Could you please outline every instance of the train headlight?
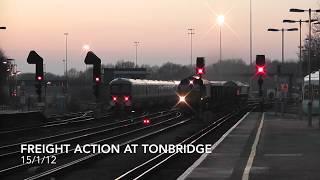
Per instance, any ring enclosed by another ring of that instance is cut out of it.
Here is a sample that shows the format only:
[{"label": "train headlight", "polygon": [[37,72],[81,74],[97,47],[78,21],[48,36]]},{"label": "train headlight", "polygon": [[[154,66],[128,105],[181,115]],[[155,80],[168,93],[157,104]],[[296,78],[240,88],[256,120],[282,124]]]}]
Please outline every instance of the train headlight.
[{"label": "train headlight", "polygon": [[186,96],[179,96],[179,102],[184,102],[185,103],[186,102],[185,97]]}]

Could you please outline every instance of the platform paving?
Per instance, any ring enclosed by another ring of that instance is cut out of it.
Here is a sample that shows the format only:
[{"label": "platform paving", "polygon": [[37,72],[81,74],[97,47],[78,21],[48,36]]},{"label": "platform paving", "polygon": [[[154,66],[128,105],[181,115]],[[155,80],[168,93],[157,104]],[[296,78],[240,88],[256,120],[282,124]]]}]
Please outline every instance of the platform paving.
[{"label": "platform paving", "polygon": [[[292,114],[276,115],[272,112],[266,112],[262,115],[261,113],[253,112],[248,115],[213,151],[212,153],[207,155],[203,160],[199,160],[182,175],[179,179],[244,179],[264,180],[277,179],[311,179],[320,180],[320,129],[318,126],[318,118],[314,118],[314,127],[308,127],[306,120],[300,120],[297,116]],[[261,125],[261,130],[258,129]]]},{"label": "platform paving", "polygon": [[314,123],[312,128],[308,127],[306,121],[297,119],[295,116],[288,114],[284,116],[276,116],[272,113],[266,113],[264,124],[256,154],[250,174],[250,179],[264,180],[275,179],[279,179],[316,180],[320,180],[320,129],[318,126],[318,118],[314,118]]},{"label": "platform paving", "polygon": [[245,155],[243,155],[243,152],[249,142],[251,142],[251,134],[255,133],[255,130],[258,125],[261,113],[252,112],[216,147],[211,154],[207,155],[203,161],[194,169],[190,169],[185,172],[184,175],[180,176],[182,180],[183,179],[228,179],[232,177],[234,173],[235,169],[237,165]]}]

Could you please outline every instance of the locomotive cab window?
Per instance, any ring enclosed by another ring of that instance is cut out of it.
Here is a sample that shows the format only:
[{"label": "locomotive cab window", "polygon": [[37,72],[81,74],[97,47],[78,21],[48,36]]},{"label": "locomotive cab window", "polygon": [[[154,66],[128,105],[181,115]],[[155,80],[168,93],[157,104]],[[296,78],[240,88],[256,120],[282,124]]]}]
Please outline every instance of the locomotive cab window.
[{"label": "locomotive cab window", "polygon": [[114,94],[127,94],[125,93],[129,94],[131,89],[131,86],[129,85],[121,85],[115,84],[111,86],[111,93]]}]

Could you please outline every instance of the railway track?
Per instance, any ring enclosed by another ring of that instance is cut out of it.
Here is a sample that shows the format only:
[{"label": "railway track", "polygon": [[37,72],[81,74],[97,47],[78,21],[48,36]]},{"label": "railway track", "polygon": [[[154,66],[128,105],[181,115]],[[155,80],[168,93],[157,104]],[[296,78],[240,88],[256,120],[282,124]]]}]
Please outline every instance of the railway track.
[{"label": "railway track", "polygon": [[[116,142],[119,143],[121,147],[123,147],[128,144],[135,144],[143,142],[151,138],[156,137],[167,134],[167,132],[174,131],[178,128],[182,129],[188,124],[192,124],[196,123],[189,118],[185,119],[187,118],[177,121],[177,119],[170,119],[166,120],[163,122],[159,123],[159,127],[160,129],[153,130],[147,133],[144,133],[136,137],[133,137],[126,135],[127,139],[123,142]],[[92,154],[83,158],[77,159],[71,162],[56,168],[52,168],[46,171],[30,177],[26,179],[35,179],[60,178],[60,175],[62,175],[67,172],[73,171],[79,168],[83,167],[87,164],[91,162],[95,162],[103,157],[105,158],[110,156],[108,155],[103,156],[102,154]],[[132,132],[136,135],[136,131]],[[113,157],[117,157],[116,153]],[[173,123],[167,123],[169,122],[175,122]],[[103,143],[101,141],[97,143]]]},{"label": "railway track", "polygon": [[[47,120],[46,125],[55,124],[63,123],[66,122],[70,123],[79,122],[81,121],[81,117],[93,117],[93,111],[87,111],[85,112],[81,112],[70,115],[69,114],[56,117],[52,118],[52,117],[47,118]],[[110,115],[108,114],[104,115],[106,116],[106,117]]]},{"label": "railway track", "polygon": [[[53,127],[58,126],[71,124],[76,123],[84,122],[94,120],[94,119],[92,116],[92,112],[89,111],[87,112],[72,114],[76,116],[72,117],[66,116],[60,116],[61,118],[63,117],[63,119],[57,120],[52,120],[47,122],[42,125],[16,129],[0,131],[0,135],[5,135],[15,133],[24,133],[28,131],[31,131],[43,128]],[[107,115],[104,117],[108,117],[108,115]]]},{"label": "railway track", "polygon": [[[182,162],[190,158],[191,155],[187,155],[178,153],[177,152],[175,153],[163,153],[159,154],[129,170],[116,178],[114,178],[118,180],[123,179],[145,179],[149,178],[153,179],[158,177],[159,176],[154,177],[150,177],[149,175],[169,163],[174,159],[176,163],[177,162]],[[219,131],[224,124],[229,123],[230,120],[235,117],[239,116],[239,111],[236,113],[231,113],[226,115],[204,128],[196,132],[190,136],[184,139],[177,143],[177,145],[189,145],[200,144],[199,142],[206,137],[213,133],[219,133],[216,131]],[[184,155],[184,158],[180,158],[183,157]]]},{"label": "railway track", "polygon": [[48,116],[47,119],[51,121],[61,120],[79,116],[83,115],[84,113],[91,114],[94,112],[92,111],[86,111],[84,112],[75,112],[71,113],[59,114],[53,114]]},{"label": "railway track", "polygon": [[[1,138],[0,147],[0,154],[1,152],[1,146],[6,146],[12,144],[18,144],[25,141],[30,141],[34,139],[44,138],[47,137],[62,134],[66,132],[70,132],[79,130],[87,128],[101,126],[107,123],[120,122],[123,117],[119,117],[113,116],[107,114],[99,118],[95,118],[90,115],[86,114],[82,114],[81,116],[63,120],[61,120],[44,124],[44,125],[33,127],[18,129],[7,131],[0,131],[0,136],[5,138]],[[131,114],[128,119],[138,118],[149,114],[158,113],[153,111],[154,112],[147,112]],[[165,110],[161,110],[160,112],[167,111]],[[91,114],[90,112],[87,113]]]},{"label": "railway track", "polygon": [[[161,114],[158,122],[149,115],[149,117],[153,123],[147,126],[142,126],[141,117],[140,118],[140,122],[135,122],[135,120],[122,120],[128,124],[117,125],[102,128],[102,129],[81,134],[71,137],[60,137],[62,138],[50,143],[63,144],[68,143],[72,145],[70,152],[74,151],[75,144],[115,144],[119,144],[121,148],[128,144],[137,143],[147,139],[164,133],[174,128],[180,127],[189,123],[192,122],[191,119],[181,119],[182,115],[177,112],[172,110],[171,113],[178,113],[174,116],[162,116],[169,112],[159,112],[158,115]],[[109,158],[109,154],[94,153],[92,154],[85,154],[57,153],[59,154],[54,154],[60,162],[55,165],[32,165],[17,163],[17,162],[10,164],[10,166],[1,168],[0,173],[0,177],[6,178],[10,178],[14,177],[30,179],[44,179],[63,176],[67,172],[74,171],[77,167],[82,167],[86,164],[101,159]],[[152,172],[168,162],[173,158],[179,157],[179,154],[160,154],[138,165],[135,168],[128,171],[119,176],[114,176],[122,179],[143,178],[149,176]],[[224,124],[235,115],[228,114],[210,125],[213,129],[208,132],[209,133],[213,132]],[[198,134],[185,139],[177,144],[197,143],[203,136],[207,136],[206,133]],[[20,159],[21,154],[16,151],[13,155],[7,154],[9,155],[2,154],[0,156],[0,162],[7,162],[16,159]],[[9,156],[8,160],[2,161],[2,155],[3,155],[4,159]],[[44,140],[41,144],[48,144],[48,141]],[[251,104],[250,106],[255,106],[255,104]],[[50,155],[48,154],[40,154],[43,155]],[[37,142],[30,142],[33,144]]]},{"label": "railway track", "polygon": [[[48,143],[52,144],[56,144],[67,143],[73,144],[81,142],[86,144],[93,143],[100,143],[105,141],[109,141],[111,140],[129,135],[138,131],[141,131],[145,129],[150,128],[159,124],[165,123],[166,121],[162,122],[161,120],[159,123],[144,127],[133,130],[129,130],[133,126],[137,126],[142,125],[141,121],[141,117],[139,118],[124,120],[120,122],[107,124],[99,127],[85,129],[77,132],[72,132],[64,134],[57,136],[44,138],[31,141],[27,142],[22,142],[25,143],[33,144],[37,143],[48,144]],[[10,164],[9,167],[3,167],[0,171],[0,176],[4,177],[9,174],[19,171],[22,169],[28,168],[28,164],[23,164],[9,163],[12,161],[19,159],[20,151],[11,151],[11,149],[17,148],[21,143],[17,143],[19,144],[14,144],[9,146],[1,147],[0,146],[0,150],[6,150],[6,153],[2,153],[0,156],[1,161],[6,163],[2,163],[7,165]],[[176,111],[170,111],[166,112],[158,112],[148,116],[153,121],[165,117],[169,117],[177,113]],[[55,156],[63,156],[66,154],[55,154]],[[96,140],[101,134],[105,135],[100,137],[100,140]],[[59,141],[55,139],[60,138]],[[49,140],[56,140],[53,142]],[[71,138],[70,135],[74,135]],[[180,113],[179,117],[182,115]],[[75,149],[71,149],[71,151]],[[177,119],[178,117],[174,118]]]}]

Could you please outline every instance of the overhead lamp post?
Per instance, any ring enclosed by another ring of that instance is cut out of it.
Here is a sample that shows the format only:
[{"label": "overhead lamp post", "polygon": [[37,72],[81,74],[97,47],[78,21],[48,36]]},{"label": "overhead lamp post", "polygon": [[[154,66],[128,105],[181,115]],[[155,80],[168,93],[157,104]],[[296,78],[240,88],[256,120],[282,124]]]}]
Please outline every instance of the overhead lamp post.
[{"label": "overhead lamp post", "polygon": [[[298,69],[299,73],[298,73],[301,79],[303,80],[304,78],[303,79],[302,66],[302,37],[301,33],[302,29],[302,24],[303,22],[306,23],[310,22],[308,20],[304,20],[304,21],[300,19],[301,20],[290,20],[286,19],[282,21],[284,22],[282,23],[299,23],[299,65]],[[301,93],[299,101],[300,105],[301,106],[302,106],[301,101],[303,96],[302,93],[303,92],[301,88],[301,92]],[[299,114],[300,119],[301,117],[301,113],[302,115],[301,109],[300,107]],[[301,87],[302,87],[302,81],[301,83]]]},{"label": "overhead lamp post", "polygon": [[139,41],[135,41],[134,44],[136,48],[135,47],[136,53],[135,61],[136,59],[135,66],[137,69],[138,65],[137,61],[138,57],[137,58],[138,54],[137,56],[137,50],[140,42]]},{"label": "overhead lamp post", "polygon": [[[302,33],[301,35],[302,29],[302,23],[307,23],[310,21],[308,20],[290,20],[287,19],[283,20],[283,23],[299,23],[299,37],[300,41],[299,50],[300,50],[299,55],[299,61],[301,64],[302,58]],[[316,19],[312,19],[311,22],[313,22],[317,21]]]},{"label": "overhead lamp post", "polygon": [[[320,12],[320,9],[312,10],[310,7],[308,10],[292,8],[288,11],[291,12],[308,12],[309,16],[309,41],[308,58],[308,66],[309,80],[308,89],[310,102],[309,100],[308,105],[308,126],[311,127],[312,127],[312,111],[313,95],[311,93],[312,89],[311,88],[311,22],[311,13],[314,12]],[[320,99],[320,96],[319,97]]]},{"label": "overhead lamp post", "polygon": [[219,61],[221,64],[222,58],[222,27],[224,23],[224,19],[225,19],[223,15],[219,15],[217,18],[217,21],[220,28],[220,56]]},{"label": "overhead lamp post", "polygon": [[[284,32],[287,31],[296,31],[299,29],[295,28],[285,29],[283,28],[279,29],[269,28],[268,31],[275,32],[281,31],[282,37],[282,63],[281,63],[283,66],[284,62]],[[284,100],[283,98],[281,101],[281,110],[282,108],[281,112],[283,113],[284,103],[283,99]],[[277,84],[279,88],[279,84],[277,82]],[[281,69],[281,66],[280,67]]]},{"label": "overhead lamp post", "polygon": [[[300,63],[299,67],[298,72],[299,70],[299,75],[302,80],[303,81],[304,79],[302,71],[302,23],[309,23],[309,20],[290,20],[287,19],[283,20],[283,23],[299,23],[299,65]],[[311,22],[313,22],[317,21],[316,19],[312,19]],[[302,99],[302,94],[301,95],[300,100],[300,104]],[[303,82],[301,82],[301,88],[303,83]],[[301,94],[303,91],[301,89]],[[301,118],[301,115],[300,116]]]},{"label": "overhead lamp post", "polygon": [[194,33],[195,35],[194,30],[196,29],[190,28],[188,29],[188,33],[190,36],[190,59],[191,69],[193,64],[193,60],[192,57],[193,59],[192,52],[192,40]]},{"label": "overhead lamp post", "polygon": [[250,66],[252,66],[252,1],[250,0]]},{"label": "overhead lamp post", "polygon": [[68,37],[69,33],[64,33],[65,37],[65,66],[66,70],[65,68],[66,83],[66,89],[68,89],[68,52],[67,54],[68,46]]},{"label": "overhead lamp post", "polygon": [[90,51],[90,45],[88,44],[84,44],[82,47],[83,52],[86,53],[89,51]]},{"label": "overhead lamp post", "polygon": [[281,31],[282,33],[282,65],[284,62],[284,32],[287,31],[298,31],[298,28],[293,28],[285,29],[283,28],[279,29],[269,28],[268,31],[274,31],[272,32]]},{"label": "overhead lamp post", "polygon": [[[319,109],[320,111],[320,66],[318,70],[319,71],[318,74],[319,80],[318,84],[319,82],[318,91],[318,97]],[[319,121],[318,125],[320,128],[320,118],[319,116]],[[320,24],[319,20],[318,22],[313,23],[315,24]],[[317,33],[320,31],[316,31]],[[310,47],[309,48],[310,50]]]}]

